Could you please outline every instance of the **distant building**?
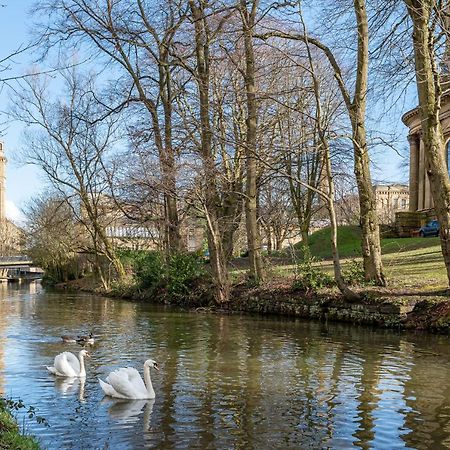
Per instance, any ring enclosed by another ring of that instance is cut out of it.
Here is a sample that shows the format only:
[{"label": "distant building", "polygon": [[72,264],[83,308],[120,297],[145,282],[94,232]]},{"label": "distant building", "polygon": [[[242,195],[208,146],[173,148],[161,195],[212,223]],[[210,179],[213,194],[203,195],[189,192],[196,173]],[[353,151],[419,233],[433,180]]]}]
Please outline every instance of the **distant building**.
[{"label": "distant building", "polygon": [[[97,207],[101,209],[101,222],[105,230],[107,236],[116,248],[120,248],[138,250],[161,250],[164,244],[165,224],[162,211],[154,211],[152,217],[147,220],[141,220],[133,219],[134,216],[139,217],[139,212],[132,205],[122,204],[118,206],[112,197],[102,194]],[[189,217],[185,217],[181,224],[180,229],[181,238],[185,249],[192,252],[201,250],[205,239],[205,234],[204,227],[197,218]]]},{"label": "distant building", "polygon": [[25,238],[24,232],[15,224],[6,218],[6,166],[7,160],[4,153],[4,143],[0,141],[0,256],[8,256],[20,254],[24,244]]},{"label": "distant building", "polygon": [[375,194],[377,214],[378,214],[380,224],[389,224],[395,222],[395,213],[402,211],[408,211],[409,207],[409,189],[407,185],[397,184],[389,184],[385,185],[375,185],[373,188]]}]

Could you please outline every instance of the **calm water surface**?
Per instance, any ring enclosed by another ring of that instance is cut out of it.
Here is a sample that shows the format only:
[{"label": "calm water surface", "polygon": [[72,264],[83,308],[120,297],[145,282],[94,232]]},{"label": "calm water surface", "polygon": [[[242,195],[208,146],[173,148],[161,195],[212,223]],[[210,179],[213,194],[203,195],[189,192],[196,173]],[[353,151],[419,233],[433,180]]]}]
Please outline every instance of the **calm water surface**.
[{"label": "calm water surface", "polygon": [[[21,398],[48,420],[50,427],[45,427],[32,420],[25,420],[26,429],[39,438],[44,449],[87,449],[196,448],[203,449],[374,448],[385,449],[408,448],[431,449],[450,448],[450,344],[447,336],[412,335],[347,326],[258,317],[187,313],[81,294],[65,294],[43,291],[37,284],[19,287],[1,285],[0,316],[0,391],[9,397]],[[155,401],[116,401],[104,398],[96,378],[106,376],[112,369],[132,365],[142,372],[142,362],[150,356],[159,362],[161,370],[152,376],[157,397]],[[77,344],[62,344],[59,335],[84,333],[92,329],[98,338],[87,364],[88,375],[85,381],[57,379],[48,374],[44,366],[52,363],[54,356],[65,350],[79,352]]]}]

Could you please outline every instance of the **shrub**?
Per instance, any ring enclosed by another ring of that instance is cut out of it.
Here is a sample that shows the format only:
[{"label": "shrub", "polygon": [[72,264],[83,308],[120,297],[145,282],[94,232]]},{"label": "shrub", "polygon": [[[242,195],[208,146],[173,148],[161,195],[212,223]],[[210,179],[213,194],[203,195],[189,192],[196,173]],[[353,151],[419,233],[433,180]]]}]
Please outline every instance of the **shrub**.
[{"label": "shrub", "polygon": [[190,253],[179,253],[173,255],[169,258],[167,272],[167,290],[169,297],[176,300],[189,295],[192,287],[198,279],[204,277],[206,273],[203,259],[198,254]]},{"label": "shrub", "polygon": [[343,278],[346,283],[350,285],[356,285],[365,283],[365,278],[364,269],[362,261],[352,260],[348,265],[343,268],[342,273]]},{"label": "shrub", "polygon": [[121,280],[120,285],[115,285],[111,288],[119,295],[128,296],[132,294],[136,291],[141,293],[145,290],[145,295],[152,295],[159,291],[165,290],[169,301],[179,302],[181,299],[190,295],[198,280],[206,276],[206,272],[204,266],[204,261],[201,255],[197,253],[180,253],[171,255],[166,261],[161,253],[154,251],[138,251],[126,250],[121,252],[121,259],[125,266],[131,269],[132,273],[132,280]]},{"label": "shrub", "polygon": [[126,250],[121,252],[121,259],[125,266],[131,267],[138,290],[145,290],[154,291],[160,287],[163,284],[166,277],[166,269],[164,261],[160,253],[155,251],[133,250]]},{"label": "shrub", "polygon": [[333,281],[332,277],[326,273],[325,273],[318,267],[314,265],[317,261],[311,254],[309,249],[306,245],[301,250],[301,258],[296,265],[296,278],[293,284],[293,288],[299,290],[307,292],[314,292],[323,287],[332,285]]}]

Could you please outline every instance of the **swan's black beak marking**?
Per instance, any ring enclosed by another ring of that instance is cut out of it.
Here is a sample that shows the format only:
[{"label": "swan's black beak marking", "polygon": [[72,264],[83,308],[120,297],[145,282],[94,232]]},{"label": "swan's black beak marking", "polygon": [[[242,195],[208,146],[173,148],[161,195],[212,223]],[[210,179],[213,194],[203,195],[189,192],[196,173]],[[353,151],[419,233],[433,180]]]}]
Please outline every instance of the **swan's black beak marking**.
[{"label": "swan's black beak marking", "polygon": [[156,363],[153,365],[154,369],[157,369],[155,370],[159,371],[159,368],[157,364]]},{"label": "swan's black beak marking", "polygon": [[91,355],[88,353],[86,353],[86,357],[91,358]]}]

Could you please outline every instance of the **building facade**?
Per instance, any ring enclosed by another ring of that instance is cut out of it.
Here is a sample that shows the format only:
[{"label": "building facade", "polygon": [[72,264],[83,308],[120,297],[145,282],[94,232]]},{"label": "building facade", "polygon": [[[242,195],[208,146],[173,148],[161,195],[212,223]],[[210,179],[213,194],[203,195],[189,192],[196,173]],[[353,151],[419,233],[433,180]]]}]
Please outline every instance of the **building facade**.
[{"label": "building facade", "polygon": [[[434,206],[428,177],[426,167],[424,147],[422,139],[422,135],[420,111],[418,107],[402,115],[402,121],[409,129],[409,133],[408,138],[410,150],[409,187],[410,194],[409,209],[410,212],[417,212],[431,210]],[[440,114],[440,119],[444,136],[447,143],[450,139],[450,91],[443,93]],[[447,164],[448,166],[448,143],[445,148]]]},{"label": "building facade", "polygon": [[20,254],[25,242],[25,236],[23,230],[6,218],[6,166],[7,160],[4,151],[4,143],[0,141],[0,256],[8,256]]},{"label": "building facade", "polygon": [[409,207],[409,191],[408,186],[399,184],[390,184],[388,185],[377,185],[373,186],[376,200],[377,213],[381,224],[390,224],[394,222],[396,213],[403,211],[408,211]]}]

